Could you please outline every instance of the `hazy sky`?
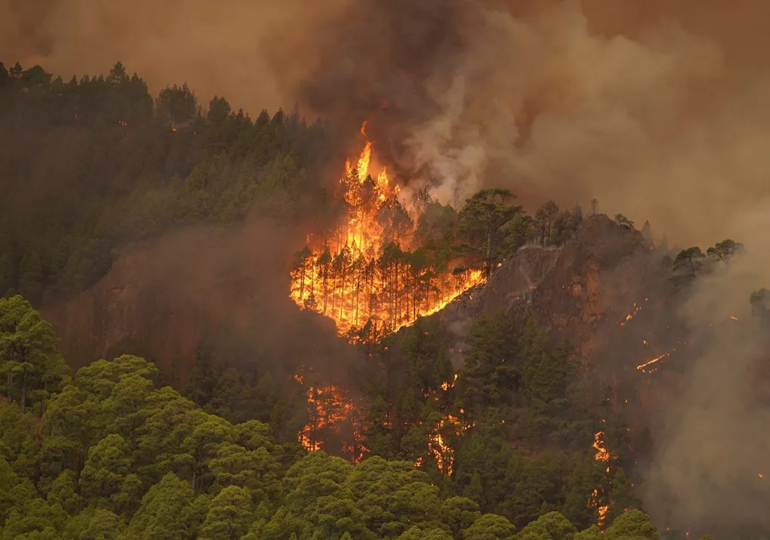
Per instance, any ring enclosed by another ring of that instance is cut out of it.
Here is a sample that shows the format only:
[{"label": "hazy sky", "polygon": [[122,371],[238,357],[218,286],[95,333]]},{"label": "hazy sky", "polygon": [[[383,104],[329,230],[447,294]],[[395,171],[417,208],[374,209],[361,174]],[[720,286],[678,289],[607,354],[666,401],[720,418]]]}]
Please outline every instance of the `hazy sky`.
[{"label": "hazy sky", "polygon": [[764,31],[770,4],[759,0],[564,0],[394,0],[390,2],[338,0],[319,2],[307,0],[133,0],[0,0],[0,49],[5,63],[42,64],[47,70],[64,75],[106,72],[118,59],[147,80],[154,93],[167,84],[187,82],[205,103],[216,93],[255,116],[263,108],[291,107],[298,101],[304,110],[332,117],[365,117],[378,99],[391,99],[399,109],[398,121],[384,127],[379,139],[387,141],[391,160],[399,159],[404,181],[429,183],[444,200],[466,195],[483,185],[506,185],[529,201],[552,197],[568,206],[598,198],[602,212],[622,212],[635,221],[651,220],[654,230],[682,243],[709,243],[740,233],[740,217],[764,209],[769,192],[766,171],[770,165],[770,110],[767,99],[770,34]]}]

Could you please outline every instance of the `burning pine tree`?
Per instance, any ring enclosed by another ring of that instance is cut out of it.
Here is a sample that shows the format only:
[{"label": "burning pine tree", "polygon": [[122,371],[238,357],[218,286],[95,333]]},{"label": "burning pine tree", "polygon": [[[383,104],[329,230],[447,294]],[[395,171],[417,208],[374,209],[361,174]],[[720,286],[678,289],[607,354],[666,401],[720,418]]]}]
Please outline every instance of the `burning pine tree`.
[{"label": "burning pine tree", "polygon": [[391,183],[384,167],[375,178],[369,174],[372,151],[372,142],[368,140],[356,164],[347,161],[345,175],[340,179],[338,196],[344,201],[343,218],[316,241],[309,235],[307,247],[298,253],[292,273],[291,297],[300,307],[318,312],[335,320],[339,333],[347,336],[353,341],[377,341],[382,335],[411,324],[419,317],[437,312],[465,291],[484,282],[486,272],[481,269],[469,269],[459,265],[447,245],[445,231],[438,231],[436,225],[448,211],[456,217],[453,209],[439,205],[423,192],[417,197],[412,213],[398,201],[399,187]]}]

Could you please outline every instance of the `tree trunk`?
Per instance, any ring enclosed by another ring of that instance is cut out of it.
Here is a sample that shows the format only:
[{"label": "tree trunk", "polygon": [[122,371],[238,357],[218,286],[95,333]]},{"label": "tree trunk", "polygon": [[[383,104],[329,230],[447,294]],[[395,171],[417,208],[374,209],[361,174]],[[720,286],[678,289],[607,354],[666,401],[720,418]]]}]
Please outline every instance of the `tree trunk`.
[{"label": "tree trunk", "polygon": [[22,384],[20,400],[20,404],[21,412],[24,413],[26,408],[26,395],[27,375],[27,371],[28,370],[24,369],[22,375]]}]

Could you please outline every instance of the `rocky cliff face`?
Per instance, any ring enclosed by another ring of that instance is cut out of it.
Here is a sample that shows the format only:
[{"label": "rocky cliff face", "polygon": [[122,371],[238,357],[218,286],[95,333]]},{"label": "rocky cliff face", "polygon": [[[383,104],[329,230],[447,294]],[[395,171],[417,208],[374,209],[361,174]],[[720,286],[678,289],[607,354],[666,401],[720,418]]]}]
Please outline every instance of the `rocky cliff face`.
[{"label": "rocky cliff face", "polygon": [[[185,231],[134,248],[117,260],[109,274],[85,293],[43,311],[46,318],[52,322],[62,340],[64,352],[75,366],[123,352],[142,354],[170,370],[183,382],[189,374],[201,336],[223,324],[248,324],[260,330],[254,341],[308,341],[307,330],[296,328],[299,311],[287,297],[288,277],[285,266],[274,262],[291,260],[287,246],[296,245],[277,234],[275,228],[252,224],[235,233],[206,230]],[[534,316],[559,338],[570,340],[589,367],[609,372],[620,384],[629,377],[637,377],[636,365],[672,348],[678,332],[675,299],[668,280],[659,269],[659,257],[647,246],[640,232],[620,226],[603,215],[587,218],[576,236],[559,250],[526,247],[502,264],[484,287],[472,290],[437,314],[461,340],[472,320],[480,314],[506,310],[522,329],[528,317]],[[313,323],[318,331],[333,334],[331,322],[317,316]]]},{"label": "rocky cliff face", "polygon": [[624,401],[651,404],[672,393],[679,381],[670,368],[659,374],[636,368],[645,362],[666,353],[665,363],[675,363],[686,333],[678,315],[680,301],[666,271],[661,270],[661,254],[653,250],[638,231],[620,226],[605,216],[595,216],[585,220],[575,237],[559,250],[526,247],[504,262],[484,287],[471,291],[438,314],[458,338],[457,351],[463,348],[462,340],[472,320],[479,315],[505,310],[516,320],[518,328],[523,330],[529,317],[534,317],[558,339],[569,340],[588,369],[601,373],[601,380],[611,380],[616,398]]},{"label": "rocky cliff face", "polygon": [[[43,314],[53,325],[62,342],[63,352],[73,366],[78,367],[99,358],[129,352],[145,356],[170,372],[180,381],[186,380],[195,360],[197,347],[203,335],[222,326],[247,326],[260,331],[254,337],[264,349],[275,346],[289,334],[297,331],[298,311],[286,294],[289,284],[285,266],[274,261],[290,261],[289,246],[295,245],[273,224],[250,223],[237,230],[192,229],[169,235],[160,240],[134,246],[115,262],[110,272],[86,292],[43,310]],[[317,317],[312,322],[314,326],[325,326]],[[325,324],[326,330],[333,329],[333,324]]]}]

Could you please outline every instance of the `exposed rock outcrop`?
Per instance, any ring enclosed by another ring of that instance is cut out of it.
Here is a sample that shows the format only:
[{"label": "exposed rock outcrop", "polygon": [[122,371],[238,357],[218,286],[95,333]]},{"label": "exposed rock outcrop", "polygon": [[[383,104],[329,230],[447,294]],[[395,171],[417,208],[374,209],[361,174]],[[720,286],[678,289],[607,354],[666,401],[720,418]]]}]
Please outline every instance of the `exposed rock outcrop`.
[{"label": "exposed rock outcrop", "polygon": [[[223,324],[247,323],[260,330],[255,339],[269,348],[271,341],[296,343],[312,341],[306,328],[296,329],[299,311],[286,294],[289,286],[287,268],[275,261],[290,261],[290,243],[272,227],[250,224],[237,231],[187,230],[135,247],[117,260],[107,275],[86,292],[44,310],[44,316],[54,324],[67,357],[76,367],[97,359],[124,352],[142,354],[185,381],[190,372],[201,336]],[[587,218],[574,238],[559,250],[528,246],[502,263],[485,286],[471,290],[435,316],[442,318],[461,343],[471,321],[479,315],[507,311],[522,329],[528,317],[534,316],[558,338],[569,340],[590,366],[600,366],[621,380],[641,362],[672,347],[676,326],[676,305],[668,279],[660,270],[658,256],[648,247],[639,232],[619,226],[604,215]],[[316,316],[313,326],[333,336],[333,322]],[[300,356],[305,353],[289,352],[281,354]]]},{"label": "exposed rock outcrop", "polygon": [[574,238],[557,250],[527,246],[505,261],[484,287],[469,292],[438,314],[461,341],[471,321],[481,314],[492,314],[503,308],[517,321],[517,327],[523,329],[527,319],[533,316],[559,339],[565,339],[575,346],[579,355],[592,367],[600,366],[617,377],[627,374],[646,359],[669,350],[682,331],[678,324],[676,295],[666,272],[660,270],[660,255],[647,244],[640,232],[619,225],[602,214],[586,219]]}]

